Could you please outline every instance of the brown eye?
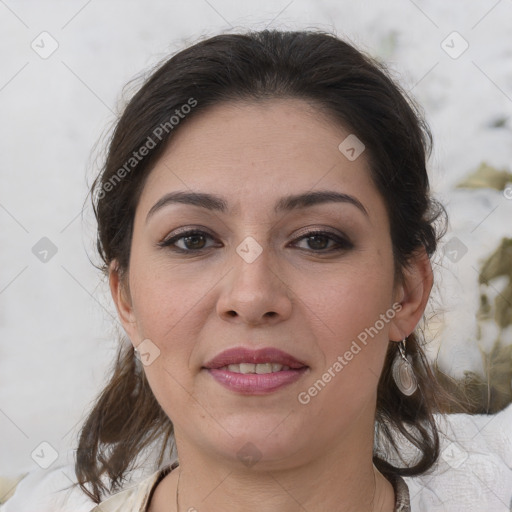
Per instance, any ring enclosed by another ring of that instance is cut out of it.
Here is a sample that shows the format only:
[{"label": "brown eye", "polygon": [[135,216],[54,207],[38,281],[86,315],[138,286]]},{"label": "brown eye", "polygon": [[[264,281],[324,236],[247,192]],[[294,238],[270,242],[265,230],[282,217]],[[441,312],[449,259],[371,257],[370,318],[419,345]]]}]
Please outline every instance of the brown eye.
[{"label": "brown eye", "polygon": [[329,244],[330,238],[324,235],[315,235],[307,237],[309,248],[317,250],[322,249],[326,249]]},{"label": "brown eye", "polygon": [[213,240],[213,237],[204,231],[193,230],[189,230],[176,235],[159,243],[159,247],[166,247],[173,251],[189,253],[199,252],[213,246],[213,245],[207,246],[208,239]]},{"label": "brown eye", "polygon": [[199,234],[193,234],[195,235],[185,236],[187,237],[182,237],[183,243],[184,244],[186,249],[203,249],[206,243],[206,240],[204,236]]},{"label": "brown eye", "polygon": [[354,246],[348,239],[345,239],[333,233],[324,231],[312,231],[302,236],[295,241],[294,245],[298,246],[297,242],[306,241],[306,247],[299,247],[299,248],[316,252],[322,252],[324,253],[334,251],[348,250]]}]

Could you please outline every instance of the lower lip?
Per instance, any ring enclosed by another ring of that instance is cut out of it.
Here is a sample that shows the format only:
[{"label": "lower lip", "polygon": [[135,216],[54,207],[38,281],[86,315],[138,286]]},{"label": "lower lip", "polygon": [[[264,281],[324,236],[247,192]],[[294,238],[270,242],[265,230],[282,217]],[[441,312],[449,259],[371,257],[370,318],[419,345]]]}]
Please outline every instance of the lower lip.
[{"label": "lower lip", "polygon": [[308,368],[304,367],[296,370],[288,370],[264,374],[243,374],[221,369],[207,369],[211,376],[225,387],[231,390],[242,394],[259,395],[270,393],[289,385],[301,378]]}]

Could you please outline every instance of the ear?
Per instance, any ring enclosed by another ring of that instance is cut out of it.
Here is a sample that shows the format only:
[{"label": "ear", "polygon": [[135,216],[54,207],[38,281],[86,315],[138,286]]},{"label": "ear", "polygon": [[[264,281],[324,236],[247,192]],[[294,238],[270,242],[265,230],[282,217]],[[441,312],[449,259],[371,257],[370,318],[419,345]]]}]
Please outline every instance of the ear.
[{"label": "ear", "polygon": [[413,254],[408,264],[403,270],[403,279],[396,284],[395,297],[395,301],[401,304],[401,308],[390,323],[389,338],[392,341],[401,341],[413,332],[420,320],[426,307],[433,283],[433,275],[430,260],[424,248],[422,248]]},{"label": "ear", "polygon": [[123,279],[120,274],[117,261],[113,260],[109,266],[109,284],[112,297],[116,307],[119,319],[124,329],[128,335],[134,346],[138,337],[137,326],[132,304],[128,282]]}]

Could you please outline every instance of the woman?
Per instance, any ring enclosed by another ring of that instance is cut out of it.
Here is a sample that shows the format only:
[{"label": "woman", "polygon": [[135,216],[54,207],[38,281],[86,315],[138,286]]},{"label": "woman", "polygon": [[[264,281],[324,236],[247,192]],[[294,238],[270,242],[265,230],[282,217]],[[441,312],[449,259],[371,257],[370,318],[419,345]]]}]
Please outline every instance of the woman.
[{"label": "woman", "polygon": [[[97,505],[93,511],[148,511],[152,512],[240,510],[295,511],[410,511],[410,492],[403,478],[425,474],[439,459],[440,445],[434,413],[443,411],[445,399],[432,374],[415,330],[427,304],[433,281],[430,261],[439,237],[435,225],[444,210],[430,196],[425,164],[432,137],[417,110],[379,64],[335,36],[318,32],[261,32],[215,36],[180,52],[157,69],[130,102],[116,126],[105,165],[92,190],[98,225],[98,248],[121,323],[131,342],[122,345],[113,375],[83,427],[77,452],[76,473],[81,488]],[[126,489],[125,482],[131,469],[154,448],[160,455],[152,476]]]}]

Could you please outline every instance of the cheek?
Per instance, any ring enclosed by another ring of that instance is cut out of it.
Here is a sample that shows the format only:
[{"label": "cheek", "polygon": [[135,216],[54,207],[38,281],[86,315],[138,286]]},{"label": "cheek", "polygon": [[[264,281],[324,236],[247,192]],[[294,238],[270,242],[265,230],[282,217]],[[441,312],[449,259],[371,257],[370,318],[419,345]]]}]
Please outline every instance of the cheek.
[{"label": "cheek", "polygon": [[[355,336],[366,328],[372,326],[391,306],[391,300],[393,292],[393,282],[388,272],[379,268],[377,263],[372,270],[372,265],[358,267],[354,266],[346,267],[330,273],[324,279],[317,276],[299,280],[296,286],[296,293],[307,306],[309,310],[322,320],[332,337],[339,336],[340,341]],[[384,266],[383,262],[379,264]]]},{"label": "cheek", "polygon": [[141,334],[147,337],[153,336],[157,340],[173,336],[173,331],[178,331],[186,324],[191,314],[197,315],[200,310],[200,299],[205,297],[212,286],[207,275],[198,276],[193,274],[185,268],[176,268],[164,259],[141,255],[133,258],[131,282],[131,287],[134,310]]},{"label": "cheek", "polygon": [[339,399],[352,401],[374,394],[389,342],[388,333],[390,323],[395,314],[391,301],[394,281],[389,277],[390,272],[384,271],[385,262],[381,261],[381,266],[345,269],[341,272],[332,274],[328,281],[313,279],[303,281],[297,291],[305,303],[304,313],[308,318],[307,322],[314,327],[315,336],[321,356],[321,364],[313,370],[311,385],[320,377],[324,381],[333,382],[330,392],[325,395],[332,393]]},{"label": "cheek", "polygon": [[[218,272],[200,272],[184,265],[178,268],[162,258],[146,258],[142,255],[133,258],[132,298],[140,339],[148,339],[158,347],[159,356],[152,365],[145,367],[146,374],[157,399],[168,400],[167,392],[174,396],[170,403],[181,403],[190,399],[187,393],[180,395],[183,388],[193,390],[193,375],[197,368],[193,368],[194,352],[215,306],[211,295],[219,278]],[[160,391],[166,396],[159,397]]]},{"label": "cheek", "polygon": [[200,300],[211,287],[199,280],[195,281],[162,267],[157,264],[140,268],[134,286],[133,300],[138,327],[141,339],[148,339],[158,347],[158,356],[151,364],[144,367],[149,384],[156,398],[170,417],[180,416],[175,406],[180,403],[180,408],[195,406],[191,397],[194,393],[194,383],[191,370],[191,359],[196,341],[200,335],[201,326],[205,321],[204,303]]}]

